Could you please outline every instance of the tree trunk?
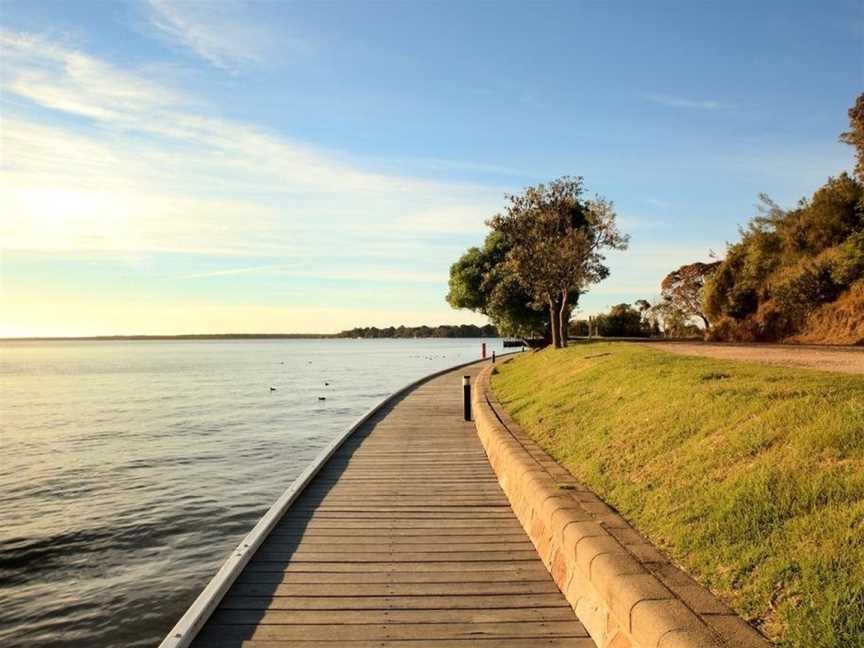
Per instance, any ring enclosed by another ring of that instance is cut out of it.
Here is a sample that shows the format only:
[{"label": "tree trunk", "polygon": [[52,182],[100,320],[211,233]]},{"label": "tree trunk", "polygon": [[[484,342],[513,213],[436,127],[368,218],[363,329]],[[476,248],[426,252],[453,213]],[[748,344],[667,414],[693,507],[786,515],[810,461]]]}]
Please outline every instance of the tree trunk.
[{"label": "tree trunk", "polygon": [[558,317],[559,336],[561,348],[567,347],[569,317],[568,302],[568,290],[562,290],[562,297]]},{"label": "tree trunk", "polygon": [[552,334],[552,343],[555,349],[561,348],[558,322],[558,314],[555,302],[550,297],[549,301],[550,315],[550,326]]}]

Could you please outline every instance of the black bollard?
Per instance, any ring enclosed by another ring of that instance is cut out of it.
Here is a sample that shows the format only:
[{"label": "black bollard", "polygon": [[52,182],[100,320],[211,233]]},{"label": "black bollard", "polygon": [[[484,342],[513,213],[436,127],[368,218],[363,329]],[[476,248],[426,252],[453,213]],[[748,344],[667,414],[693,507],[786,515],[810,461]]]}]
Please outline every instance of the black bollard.
[{"label": "black bollard", "polygon": [[466,421],[471,421],[471,397],[470,376],[463,376],[462,384],[463,388],[464,419]]},{"label": "black bollard", "polygon": [[493,350],[491,354],[491,360],[492,364],[495,364],[496,360],[496,352]]}]

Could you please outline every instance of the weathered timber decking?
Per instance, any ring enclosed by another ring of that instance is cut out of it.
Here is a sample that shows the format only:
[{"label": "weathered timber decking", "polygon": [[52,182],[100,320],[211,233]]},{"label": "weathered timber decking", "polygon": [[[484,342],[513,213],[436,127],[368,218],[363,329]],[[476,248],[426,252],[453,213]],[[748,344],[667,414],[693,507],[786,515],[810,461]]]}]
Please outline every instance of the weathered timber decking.
[{"label": "weathered timber decking", "polygon": [[512,648],[592,648],[594,644],[549,575],[513,513],[489,465],[473,425],[462,420],[461,375],[476,374],[480,364],[434,378],[387,405],[356,431],[317,474],[262,544],[195,639],[192,646],[297,647],[466,648],[473,646]]}]

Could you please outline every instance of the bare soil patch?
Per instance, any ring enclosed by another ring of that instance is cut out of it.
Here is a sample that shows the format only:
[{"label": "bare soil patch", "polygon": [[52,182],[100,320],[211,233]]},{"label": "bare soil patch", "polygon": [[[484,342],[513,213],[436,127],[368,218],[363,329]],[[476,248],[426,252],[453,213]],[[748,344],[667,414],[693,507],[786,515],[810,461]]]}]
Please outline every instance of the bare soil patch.
[{"label": "bare soil patch", "polygon": [[690,342],[657,342],[641,343],[647,346],[682,355],[701,356],[729,360],[756,362],[792,367],[858,374],[864,374],[864,348],[825,347],[811,346],[797,346],[766,344],[729,344]]}]

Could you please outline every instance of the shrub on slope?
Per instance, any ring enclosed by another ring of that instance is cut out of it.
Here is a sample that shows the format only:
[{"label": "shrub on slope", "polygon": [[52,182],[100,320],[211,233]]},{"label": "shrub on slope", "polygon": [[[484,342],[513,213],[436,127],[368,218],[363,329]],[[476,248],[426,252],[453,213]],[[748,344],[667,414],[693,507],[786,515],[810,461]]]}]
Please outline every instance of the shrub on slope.
[{"label": "shrub on slope", "polygon": [[836,301],[822,306],[809,317],[803,332],[799,335],[794,337],[792,341],[804,343],[820,343],[864,345],[864,281],[859,281]]}]

